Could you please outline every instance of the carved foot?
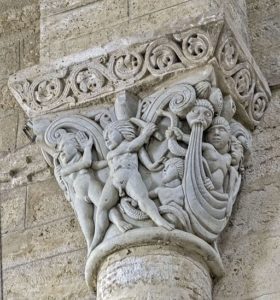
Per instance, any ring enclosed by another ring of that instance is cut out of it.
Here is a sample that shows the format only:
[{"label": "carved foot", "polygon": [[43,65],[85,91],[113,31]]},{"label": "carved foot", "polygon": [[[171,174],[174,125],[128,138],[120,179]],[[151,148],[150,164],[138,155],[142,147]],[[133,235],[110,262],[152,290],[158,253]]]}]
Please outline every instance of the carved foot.
[{"label": "carved foot", "polygon": [[132,229],[133,227],[133,225],[121,220],[122,221],[119,221],[116,225],[120,231],[124,233],[125,232]]}]

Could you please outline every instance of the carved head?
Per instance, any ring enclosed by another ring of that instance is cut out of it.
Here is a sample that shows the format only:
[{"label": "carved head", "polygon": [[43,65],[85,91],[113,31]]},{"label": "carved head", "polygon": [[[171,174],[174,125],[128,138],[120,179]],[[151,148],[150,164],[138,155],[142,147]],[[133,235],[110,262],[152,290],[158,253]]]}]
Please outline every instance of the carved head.
[{"label": "carved head", "polygon": [[232,159],[231,164],[234,166],[242,166],[243,158],[244,160],[244,151],[243,147],[241,143],[236,137],[232,136],[231,137],[231,141],[230,152]]},{"label": "carved head", "polygon": [[187,115],[186,118],[191,129],[193,125],[198,123],[203,125],[204,130],[208,128],[210,125],[212,121],[214,114],[214,110],[212,105],[208,100],[202,99],[203,100],[198,100],[195,105],[192,109]]},{"label": "carved head", "polygon": [[228,122],[225,118],[221,117],[217,117],[213,119],[212,125],[207,131],[206,136],[206,140],[216,148],[219,152],[222,151],[225,153],[229,151],[230,137],[231,139],[230,127]]},{"label": "carved head", "polygon": [[222,111],[223,107],[223,97],[222,93],[220,89],[215,87],[212,87],[211,89],[211,93],[209,97],[209,100],[212,105],[214,109],[214,111],[216,115],[220,115]]},{"label": "carved head", "polygon": [[132,140],[136,137],[135,129],[133,125],[128,121],[120,120],[121,121],[116,121],[108,124],[104,131],[104,137],[105,143],[108,149],[111,150],[115,149],[123,140],[131,141]]},{"label": "carved head", "polygon": [[229,121],[231,121],[236,112],[236,105],[231,95],[227,95],[224,99],[223,109],[221,115],[222,116]]},{"label": "carved head", "polygon": [[164,168],[162,172],[162,180],[164,184],[168,183],[176,179],[178,179],[182,180],[184,171],[184,163],[183,159],[179,158],[171,158],[164,163]]},{"label": "carved head", "polygon": [[73,133],[68,133],[65,131],[61,133],[61,138],[59,144],[57,145],[57,149],[60,153],[59,158],[63,163],[68,163],[79,151],[80,146],[76,138],[76,135]]}]

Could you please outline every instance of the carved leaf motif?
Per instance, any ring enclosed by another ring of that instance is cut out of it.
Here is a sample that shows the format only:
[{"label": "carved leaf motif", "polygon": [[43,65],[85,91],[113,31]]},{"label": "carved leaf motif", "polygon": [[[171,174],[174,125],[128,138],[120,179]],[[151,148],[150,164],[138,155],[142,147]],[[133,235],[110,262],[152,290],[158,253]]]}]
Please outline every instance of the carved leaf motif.
[{"label": "carved leaf motif", "polygon": [[112,60],[111,61],[111,70],[116,77],[120,80],[125,80],[134,79],[138,77],[137,75],[141,75],[141,71],[143,67],[144,63],[144,60],[141,54],[134,51],[130,52],[120,52],[114,55]]},{"label": "carved leaf motif", "polygon": [[49,102],[54,101],[61,95],[63,88],[62,82],[57,78],[54,78],[54,79],[43,81],[40,83],[34,93],[35,95],[36,102],[41,105],[48,105]]},{"label": "carved leaf motif", "polygon": [[105,79],[103,75],[102,77],[102,74],[96,70],[91,70],[87,69],[80,72],[79,72],[76,79],[79,86],[79,89],[84,93],[90,93],[102,88],[105,84]]},{"label": "carved leaf motif", "polygon": [[150,72],[157,75],[167,73],[184,67],[184,63],[185,59],[181,50],[176,43],[170,40],[166,39],[162,39],[155,42],[151,43],[147,49],[146,54],[146,60],[147,66]]}]

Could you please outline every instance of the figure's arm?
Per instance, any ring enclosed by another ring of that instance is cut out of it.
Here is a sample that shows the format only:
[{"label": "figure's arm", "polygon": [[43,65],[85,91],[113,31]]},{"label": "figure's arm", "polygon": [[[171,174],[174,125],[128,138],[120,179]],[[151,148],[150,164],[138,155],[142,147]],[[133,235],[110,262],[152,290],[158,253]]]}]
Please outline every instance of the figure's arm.
[{"label": "figure's arm", "polygon": [[161,163],[164,161],[165,157],[163,157],[159,160],[153,163],[150,158],[149,155],[144,147],[140,148],[140,149],[138,153],[138,156],[141,162],[148,170],[157,172],[158,171],[159,171],[165,166]]},{"label": "figure's arm", "polygon": [[149,191],[149,197],[152,199],[156,199],[158,196],[158,192],[159,188],[155,188],[154,190]]},{"label": "figure's arm", "polygon": [[99,170],[104,168],[108,166],[108,164],[107,160],[103,160],[99,161],[96,161],[92,162],[91,166],[93,170]]},{"label": "figure's arm", "polygon": [[83,169],[86,169],[91,167],[92,157],[91,146],[86,146],[84,150],[84,152],[83,156],[79,161],[67,166],[63,167],[61,171],[61,175],[63,176],[67,176],[75,172],[77,172]]},{"label": "figure's arm", "polygon": [[168,129],[167,128],[165,135],[166,133],[166,138],[168,138],[168,139],[174,136],[175,136],[176,140],[182,141],[187,144],[188,144],[190,139],[190,135],[184,133],[177,127],[172,127]]},{"label": "figure's arm", "polygon": [[203,142],[202,145],[202,149],[203,151],[208,150],[217,152],[215,151],[217,151],[213,145],[212,144]]},{"label": "figure's arm", "polygon": [[147,123],[146,125],[141,132],[139,136],[127,144],[127,152],[137,152],[147,141],[154,132],[156,129],[156,125],[152,123]]}]

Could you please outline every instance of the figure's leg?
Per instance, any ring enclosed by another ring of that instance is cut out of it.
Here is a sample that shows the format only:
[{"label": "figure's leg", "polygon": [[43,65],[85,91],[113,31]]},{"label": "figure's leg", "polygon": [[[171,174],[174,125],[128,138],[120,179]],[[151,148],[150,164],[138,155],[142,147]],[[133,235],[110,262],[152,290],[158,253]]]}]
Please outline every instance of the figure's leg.
[{"label": "figure's leg", "polygon": [[73,207],[75,211],[76,215],[82,231],[84,235],[87,245],[88,252],[93,238],[94,230],[94,206],[92,203],[88,203],[84,200],[80,198],[76,197],[75,197],[72,202]]},{"label": "figure's leg", "polygon": [[93,178],[92,182],[90,182],[88,190],[88,197],[91,202],[97,207],[98,207],[100,198],[102,193],[102,187],[99,181],[96,180],[98,179]]},{"label": "figure's leg", "polygon": [[89,253],[99,244],[101,243],[109,226],[110,222],[109,221],[109,210],[116,205],[119,199],[118,192],[116,188],[113,185],[110,177],[109,177],[103,189],[97,208],[96,218],[95,231],[94,237],[90,247]]},{"label": "figure's leg", "polygon": [[114,207],[110,210],[109,215],[109,217],[110,221],[116,225],[121,232],[125,232],[133,228],[133,225],[126,222],[121,215],[121,214],[117,208],[115,207]]},{"label": "figure's leg", "polygon": [[135,172],[130,178],[127,183],[126,190],[127,194],[133,199],[137,201],[139,206],[142,211],[149,215],[149,216],[158,226],[162,226],[168,230],[172,230],[174,229],[174,225],[165,220],[160,214],[156,205],[149,197],[148,195],[148,191],[145,184],[142,179],[141,175],[137,172],[138,173]]}]

